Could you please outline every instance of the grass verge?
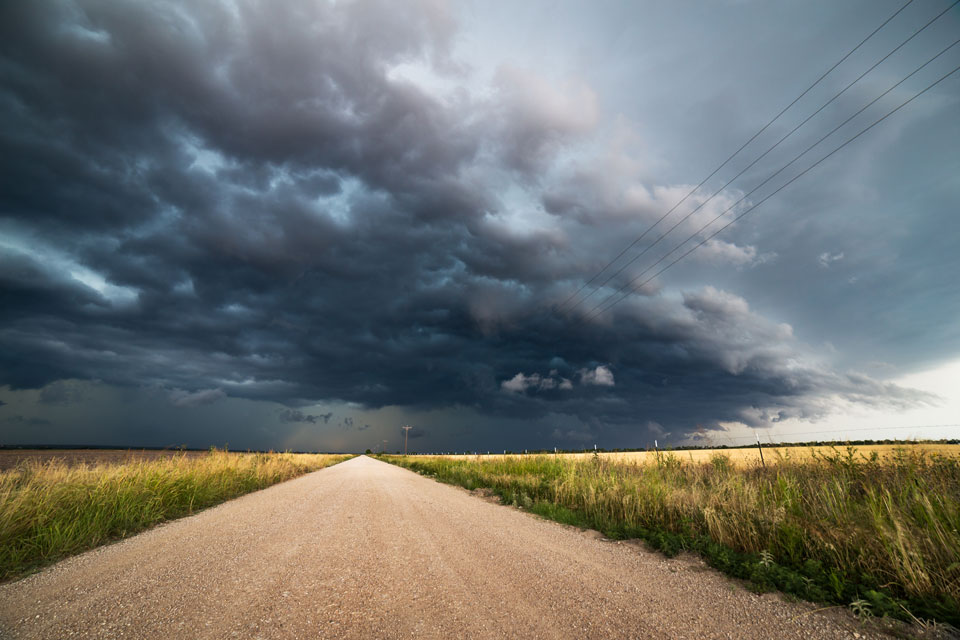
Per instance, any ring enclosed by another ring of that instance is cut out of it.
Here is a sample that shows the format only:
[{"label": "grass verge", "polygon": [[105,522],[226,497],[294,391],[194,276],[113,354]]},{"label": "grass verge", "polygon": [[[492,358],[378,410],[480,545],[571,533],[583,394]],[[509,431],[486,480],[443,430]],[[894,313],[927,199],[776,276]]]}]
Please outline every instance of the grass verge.
[{"label": "grass verge", "polygon": [[860,617],[887,616],[907,621],[930,620],[960,626],[960,458],[901,449],[887,459],[859,455],[853,447],[816,454],[811,460],[793,461],[787,457],[768,467],[737,468],[721,453],[704,463],[686,462],[671,454],[662,455],[654,462],[642,464],[602,460],[571,460],[549,455],[500,457],[496,459],[386,456],[382,459],[465,489],[488,488],[507,502],[561,522],[595,529],[614,539],[640,538],[669,556],[684,550],[700,553],[710,565],[729,575],[749,581],[758,590],[776,589],[811,601],[848,606]]},{"label": "grass verge", "polygon": [[10,579],[62,558],[135,533],[163,521],[187,515],[230,499],[337,463],[352,457],[343,455],[269,453],[245,454],[212,450],[209,454],[199,457],[175,456],[165,459],[109,464],[71,466],[59,461],[27,463],[0,473],[0,579]]}]

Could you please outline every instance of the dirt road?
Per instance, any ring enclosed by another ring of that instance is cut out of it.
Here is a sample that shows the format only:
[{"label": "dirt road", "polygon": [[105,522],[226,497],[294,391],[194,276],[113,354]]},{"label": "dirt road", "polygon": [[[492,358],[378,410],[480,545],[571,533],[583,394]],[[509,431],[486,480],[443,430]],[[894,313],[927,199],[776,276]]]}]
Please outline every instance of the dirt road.
[{"label": "dirt road", "polygon": [[20,581],[0,586],[0,637],[33,638],[837,638],[872,637],[844,611],[813,612],[814,605],[783,602],[778,595],[755,596],[691,559],[668,560],[631,543],[617,543],[496,504],[365,456],[235,500],[61,563]]}]

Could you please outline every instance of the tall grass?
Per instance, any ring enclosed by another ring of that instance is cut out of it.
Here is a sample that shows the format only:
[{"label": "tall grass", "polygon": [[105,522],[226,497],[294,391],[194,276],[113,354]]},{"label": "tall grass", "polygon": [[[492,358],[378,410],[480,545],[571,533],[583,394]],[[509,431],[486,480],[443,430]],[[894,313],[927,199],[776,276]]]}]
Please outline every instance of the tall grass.
[{"label": "tall grass", "polygon": [[699,552],[715,567],[762,587],[774,587],[814,601],[843,604],[859,601],[862,609],[876,615],[929,618],[960,625],[960,458],[901,449],[886,459],[862,456],[849,447],[795,462],[788,455],[769,467],[738,468],[721,453],[704,463],[689,462],[668,453],[647,464],[603,460],[571,460],[549,455],[467,459],[392,457],[388,461],[466,488],[488,487],[506,501],[559,520],[597,529],[614,538],[642,538],[670,555],[684,549]]},{"label": "tall grass", "polygon": [[213,450],[202,457],[173,456],[165,459],[108,464],[72,466],[59,461],[25,463],[14,469],[0,473],[0,579],[15,577],[31,569],[58,559],[134,533],[162,521],[186,515],[235,497],[342,461],[351,456],[270,453],[242,454]]}]

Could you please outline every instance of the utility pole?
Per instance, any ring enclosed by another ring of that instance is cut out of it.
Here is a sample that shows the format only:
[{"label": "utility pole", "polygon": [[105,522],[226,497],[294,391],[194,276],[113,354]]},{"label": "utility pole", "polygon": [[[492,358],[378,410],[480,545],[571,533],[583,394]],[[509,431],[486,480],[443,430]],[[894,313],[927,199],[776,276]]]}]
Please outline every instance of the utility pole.
[{"label": "utility pole", "polygon": [[407,440],[409,432],[409,430],[413,427],[405,425],[405,426],[400,427],[405,431],[404,450],[404,454],[406,457],[407,453]]}]

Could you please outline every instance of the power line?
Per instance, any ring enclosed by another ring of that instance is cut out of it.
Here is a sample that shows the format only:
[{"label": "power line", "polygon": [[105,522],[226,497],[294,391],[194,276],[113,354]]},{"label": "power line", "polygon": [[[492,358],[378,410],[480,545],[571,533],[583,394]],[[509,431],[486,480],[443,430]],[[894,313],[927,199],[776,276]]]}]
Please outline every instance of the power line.
[{"label": "power line", "polygon": [[[790,103],[785,107],[733,153],[729,156],[695,187],[690,191],[657,221],[626,247],[613,259],[556,308],[558,312],[585,288],[645,237],[648,233],[667,217],[752,142],[764,132],[788,110],[793,106],[835,69],[846,60],[871,38],[911,4],[914,0],[909,0],[852,49],[835,63]],[[598,285],[584,300],[590,297],[602,285]]]},{"label": "power line", "polygon": [[[907,38],[833,96],[781,138],[757,157],[726,183],[682,218],[639,253],[624,264],[615,272],[609,276],[592,291],[565,311],[567,315],[591,297],[601,288],[642,257],[668,235],[700,210],[788,138],[842,95],[854,85],[907,44],[923,31],[956,5],[960,4],[960,0],[956,1],[938,14]],[[676,206],[643,233],[641,238],[675,210]],[[775,176],[775,174],[753,189],[751,193]]]},{"label": "power line", "polygon": [[[755,209],[790,184],[804,175],[822,162],[884,120],[888,117],[908,104],[921,95],[925,93],[954,73],[960,69],[960,66],[958,66],[918,93],[892,110],[876,121],[834,149],[829,153],[797,175],[755,204],[751,206],[722,227],[689,250],[670,263],[665,267],[638,285],[641,287],[648,283],[659,275],[730,226]],[[599,315],[593,313],[614,296],[630,286],[647,272],[697,235],[712,224],[749,195],[749,194],[743,198],[703,226],[669,252],[663,256],[656,262],[650,266],[591,310],[590,315],[584,319],[589,319],[595,315]],[[821,142],[830,135],[837,129],[847,123],[851,119],[861,112],[857,112],[828,134],[809,147],[803,152],[782,168],[777,173],[784,169]],[[610,309],[628,296],[630,292],[628,291],[623,296],[599,311],[600,314]],[[948,49],[958,43],[954,42]],[[893,86],[886,93],[893,89],[896,85]],[[930,62],[929,60],[924,66]],[[920,69],[916,69],[914,73]]]},{"label": "power line", "polygon": [[[671,254],[712,224],[717,220],[737,206],[755,192],[761,188],[787,168],[838,130],[848,123],[854,118],[881,99],[911,77],[959,43],[960,43],[960,38],[943,49],[919,67],[875,98],[870,102],[856,112],[838,125],[833,129],[807,148],[802,152],[796,156],[789,162],[767,178],[766,179],[727,208],[680,243],[672,250],[648,267],[619,289],[611,294],[600,303],[591,309],[590,313],[602,306],[608,301],[635,282],[647,272],[665,259]],[[748,212],[770,197],[768,196],[748,209]],[[640,286],[642,286],[650,281],[652,278],[643,282]],[[705,240],[709,240],[717,234],[714,234]],[[786,186],[786,184],[777,189],[779,190]],[[874,123],[871,127],[878,123],[879,121]],[[738,217],[733,221],[735,221],[744,214]],[[799,175],[793,178],[794,181]],[[902,103],[898,109],[904,105]],[[834,150],[835,153],[839,148]],[[821,158],[821,161],[826,158]],[[661,270],[657,275],[662,272]],[[951,74],[947,74],[948,77]],[[605,308],[601,312],[606,310]]]},{"label": "power line", "polygon": [[[738,204],[824,140],[859,114],[945,52],[960,42],[959,40],[950,45],[861,109],[801,153],[739,200],[685,239],[666,254],[597,305],[584,317],[583,322],[610,309],[630,295],[629,291],[605,307],[606,303],[618,294],[630,287],[646,273],[723,216]],[[847,140],[759,201],[742,212],[720,228],[638,285],[642,287],[733,224],[827,159],[896,112],[959,70],[958,66]]]}]

